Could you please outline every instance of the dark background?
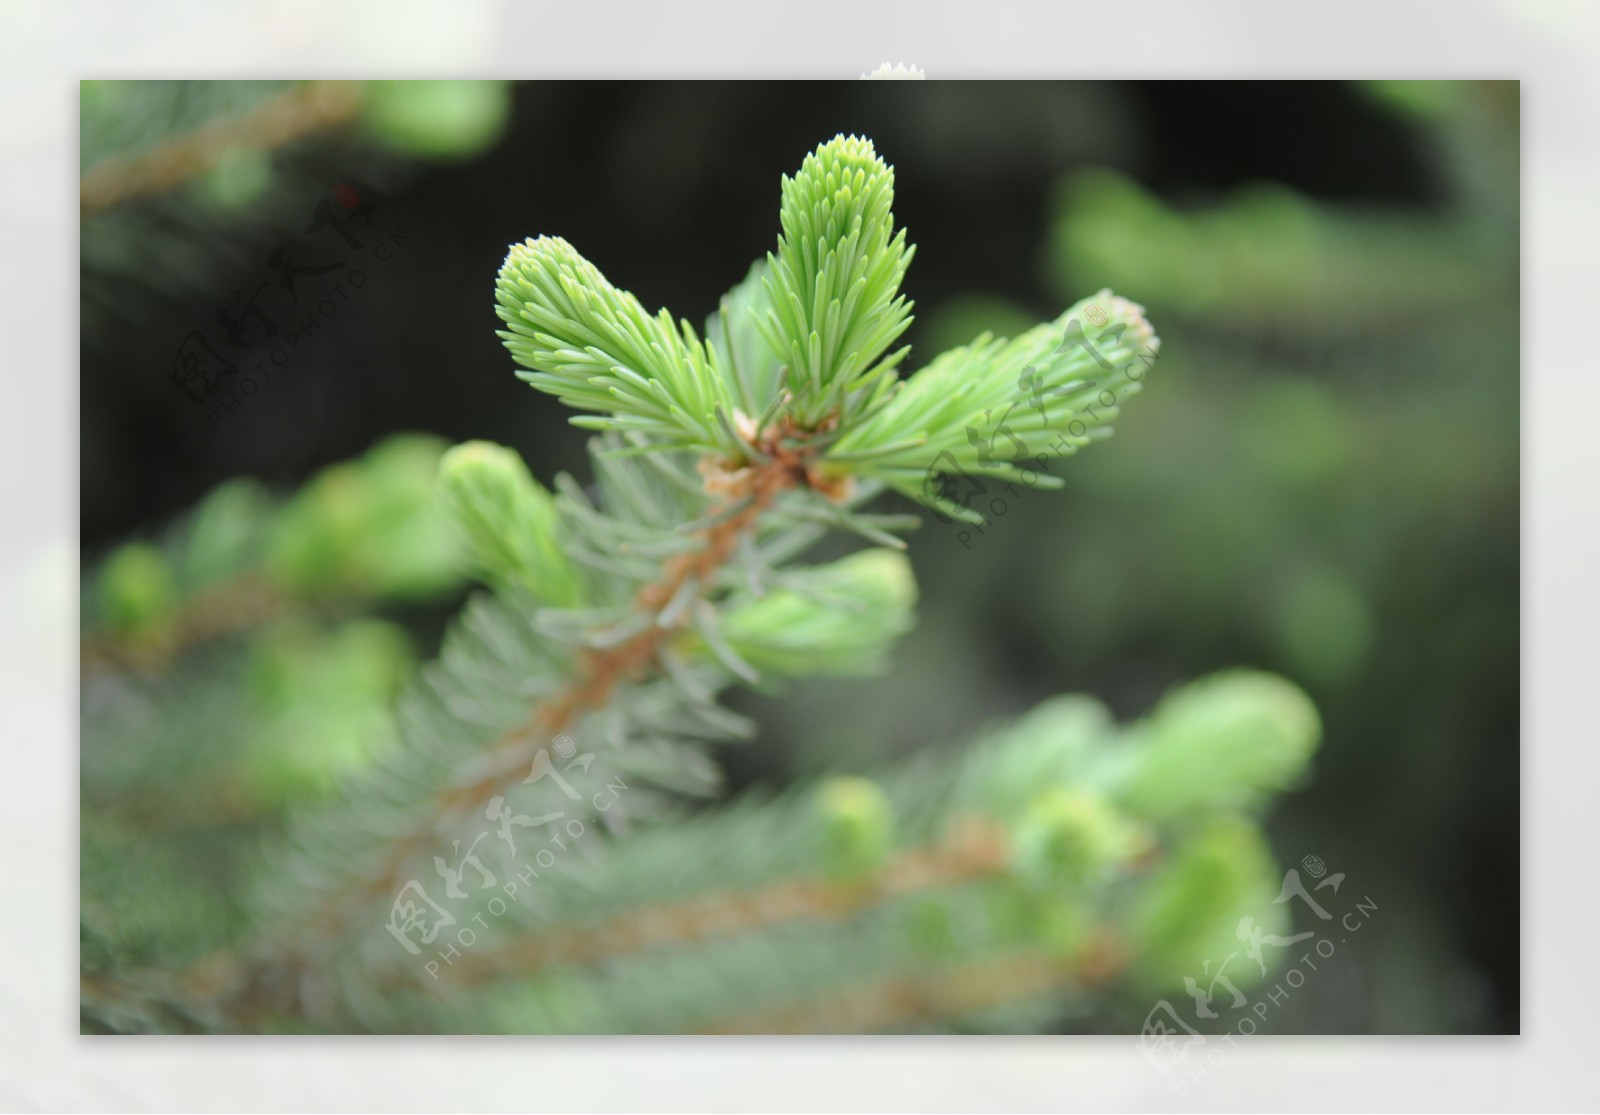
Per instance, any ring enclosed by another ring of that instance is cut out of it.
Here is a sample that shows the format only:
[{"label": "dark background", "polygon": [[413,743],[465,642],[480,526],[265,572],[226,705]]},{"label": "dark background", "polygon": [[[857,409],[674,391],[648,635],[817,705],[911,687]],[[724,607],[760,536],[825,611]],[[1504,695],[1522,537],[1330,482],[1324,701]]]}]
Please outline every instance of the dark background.
[{"label": "dark background", "polygon": [[[917,306],[911,366],[920,366],[971,321],[1048,318],[1102,281],[1064,268],[1050,246],[1063,178],[1085,167],[1114,167],[1177,210],[1204,209],[1252,182],[1278,182],[1331,212],[1377,211],[1425,224],[1464,204],[1449,162],[1506,160],[1487,130],[1442,132],[1435,117],[1401,112],[1357,85],[1333,83],[533,83],[516,85],[508,128],[489,151],[462,163],[405,162],[354,140],[326,139],[288,152],[269,202],[222,222],[201,217],[181,195],[84,222],[81,522],[85,557],[171,518],[224,478],[248,473],[285,487],[401,428],[498,441],[520,449],[537,476],[583,471],[583,437],[556,402],[521,385],[495,335],[492,281],[509,243],[544,232],[564,236],[619,285],[696,323],[775,241],[779,176],[835,132],[868,134],[897,172],[896,216],[918,248],[906,285]],[[1380,907],[1370,926],[1274,1018],[1274,1032],[1516,1032],[1519,1022],[1517,335],[1515,258],[1482,250],[1499,316],[1457,306],[1461,330],[1433,316],[1426,346],[1412,327],[1375,339],[1352,316],[1207,330],[1190,308],[1119,289],[1147,306],[1166,343],[1148,392],[1122,418],[1118,437],[1065,467],[1066,492],[1033,493],[976,545],[931,520],[912,544],[923,617],[885,680],[813,684],[739,703],[764,723],[761,742],[723,754],[735,786],[962,741],[984,723],[1064,691],[1092,691],[1131,717],[1176,681],[1237,663],[1281,671],[1305,686],[1324,711],[1326,735],[1315,781],[1277,806],[1270,829],[1285,863],[1318,853]],[[306,265],[339,258],[366,279],[231,413],[189,403],[166,378],[176,347],[239,291],[256,291],[286,332],[326,297],[338,275],[300,279],[292,306],[266,260],[282,244]],[[304,232],[317,205],[343,183],[376,203],[359,251],[330,252],[330,239]],[[1509,187],[1481,220],[1515,243],[1515,89],[1463,93],[1509,136]],[[1311,568],[1338,600],[1283,636],[1279,573]],[[1325,433],[1353,460],[1323,488],[1264,487],[1274,466],[1291,478]],[[1257,454],[1282,384],[1308,385],[1323,409]],[[1354,609],[1352,651],[1325,670],[1303,644]],[[435,632],[449,609],[409,617]],[[395,249],[383,264],[369,254],[386,237]]]}]

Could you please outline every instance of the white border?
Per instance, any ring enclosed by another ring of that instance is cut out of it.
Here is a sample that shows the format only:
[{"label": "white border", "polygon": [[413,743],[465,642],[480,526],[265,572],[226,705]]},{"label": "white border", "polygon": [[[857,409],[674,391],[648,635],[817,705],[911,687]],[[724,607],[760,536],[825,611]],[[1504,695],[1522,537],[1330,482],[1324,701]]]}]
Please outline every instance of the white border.
[{"label": "white border", "polygon": [[7,266],[0,269],[6,374],[0,378],[0,469],[7,501],[0,540],[0,703],[8,768],[0,782],[0,845],[12,854],[9,908],[0,923],[0,1106],[55,1110],[967,1110],[1166,1109],[1178,1102],[1126,1039],[502,1040],[83,1039],[76,1036],[76,652],[76,80],[83,76],[851,76],[887,60],[917,63],[932,77],[1520,77],[1524,96],[1524,603],[1524,1035],[1516,1039],[1262,1040],[1248,1043],[1196,1100],[1196,1110],[1566,1110],[1600,1106],[1588,1012],[1599,996],[1589,945],[1600,939],[1600,904],[1590,832],[1596,781],[1594,703],[1595,570],[1600,568],[1594,426],[1600,395],[1583,334],[1600,306],[1593,255],[1600,238],[1597,66],[1600,5],[1570,2],[1288,4],[1264,0],[1212,4],[811,0],[787,3],[524,4],[474,0],[427,6],[375,0],[246,3],[215,0],[7,5],[0,30],[0,213]]}]

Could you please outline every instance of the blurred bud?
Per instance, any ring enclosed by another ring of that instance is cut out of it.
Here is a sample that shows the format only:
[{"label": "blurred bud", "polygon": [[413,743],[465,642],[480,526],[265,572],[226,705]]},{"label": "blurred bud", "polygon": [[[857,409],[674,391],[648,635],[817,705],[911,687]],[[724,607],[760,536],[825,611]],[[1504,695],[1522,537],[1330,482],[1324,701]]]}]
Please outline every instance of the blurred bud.
[{"label": "blurred bud", "polygon": [[851,776],[829,778],[818,790],[816,809],[820,821],[823,859],[828,873],[838,878],[853,879],[870,874],[885,865],[893,849],[895,824],[891,805],[882,790],[869,779]]},{"label": "blurred bud", "polygon": [[446,444],[440,439],[419,435],[399,435],[385,440],[357,461],[340,463],[323,470],[283,508],[269,538],[267,560],[268,573],[286,590],[301,595],[345,594],[412,599],[432,597],[458,583],[456,539],[434,490],[434,477]]},{"label": "blurred bud", "polygon": [[107,625],[118,634],[136,637],[151,633],[173,617],[177,606],[177,591],[171,569],[163,556],[154,546],[144,543],[134,543],[121,547],[107,562],[100,576],[100,599]]},{"label": "blurred bud", "polygon": [[269,156],[257,148],[237,145],[223,153],[212,168],[198,181],[198,192],[205,202],[224,212],[235,212],[259,201],[273,183],[273,168]]},{"label": "blurred bud", "polygon": [[1463,114],[1463,110],[1470,108],[1473,94],[1477,92],[1469,83],[1441,80],[1382,79],[1356,82],[1356,88],[1377,103],[1401,116],[1426,124],[1435,124]]},{"label": "blurred bud", "polygon": [[1375,640],[1377,623],[1364,593],[1355,581],[1339,571],[1306,569],[1293,576],[1282,589],[1273,617],[1281,650],[1297,675],[1329,686],[1346,682],[1367,663]]},{"label": "blurred bud", "polygon": [[1273,901],[1278,893],[1277,869],[1264,838],[1254,823],[1240,817],[1214,818],[1180,844],[1143,887],[1129,916],[1126,932],[1134,960],[1131,973],[1137,983],[1150,989],[1171,990],[1182,988],[1186,976],[1203,988],[1223,973],[1241,987],[1260,978],[1259,965],[1249,960],[1228,965],[1225,973],[1216,966],[1231,954],[1241,952],[1240,930],[1248,924],[1268,934],[1285,934],[1289,927],[1288,906]]},{"label": "blurred bud", "polygon": [[390,704],[416,668],[413,648],[403,629],[385,621],[361,618],[327,631],[305,621],[292,621],[275,626],[254,643],[245,679],[254,710],[252,735],[244,750],[242,787],[258,801],[275,807],[298,797],[319,797],[333,790],[342,779],[367,770],[396,735]]},{"label": "blurred bud", "polygon": [[1016,828],[1013,841],[1016,869],[1022,878],[1036,887],[1050,888],[1083,883],[1108,876],[1117,865],[1129,861],[1149,846],[1149,840],[1137,827],[1100,798],[1090,794],[1057,788],[1048,791],[1036,799]]},{"label": "blurred bud", "polygon": [[363,114],[367,130],[381,143],[408,155],[438,159],[464,159],[486,150],[500,137],[510,113],[510,88],[504,81],[421,80],[417,81],[373,81],[365,84]]},{"label": "blurred bud", "polygon": [[916,585],[908,560],[900,551],[871,548],[824,566],[802,570],[791,576],[793,586],[732,605],[723,623],[723,636],[738,655],[761,672],[783,677],[869,675],[881,672],[896,641],[913,626]]},{"label": "blurred bud", "polygon": [[458,540],[436,491],[437,470],[449,443],[432,435],[400,434],[385,439],[357,460],[363,498],[363,552],[361,564],[374,579],[370,590],[380,595],[424,600],[455,587],[461,579]]},{"label": "blurred bud", "polygon": [[438,478],[444,504],[466,537],[470,561],[491,584],[517,582],[532,590],[542,601],[560,607],[576,606],[581,599],[579,575],[563,546],[557,509],[552,495],[532,477],[520,456],[513,450],[484,441],[472,441],[451,448],[440,461]]},{"label": "blurred bud", "polygon": [[342,463],[323,470],[292,498],[280,513],[268,542],[267,570],[282,587],[295,594],[312,596],[353,590],[368,576],[368,571],[360,567],[363,526],[359,477],[353,464]]},{"label": "blurred bud", "polygon": [[1024,817],[1043,786],[1088,785],[1095,781],[1107,740],[1112,738],[1115,730],[1111,714],[1100,702],[1082,695],[1064,695],[1047,700],[999,734],[992,745],[994,752],[978,774],[965,780],[958,791],[961,801],[980,813],[997,817]]},{"label": "blurred bud", "polygon": [[1134,816],[1162,822],[1190,814],[1248,808],[1292,786],[1303,773],[1320,738],[1320,718],[1310,699],[1292,683],[1270,674],[1237,670],[1187,685],[1163,699],[1149,719],[1132,730],[1133,740],[1119,789],[1118,799]]},{"label": "blurred bud", "polygon": [[247,569],[257,558],[262,535],[272,515],[272,500],[264,487],[253,479],[239,478],[222,484],[208,493],[195,512],[188,535],[182,562],[186,583],[199,587],[227,579]]}]

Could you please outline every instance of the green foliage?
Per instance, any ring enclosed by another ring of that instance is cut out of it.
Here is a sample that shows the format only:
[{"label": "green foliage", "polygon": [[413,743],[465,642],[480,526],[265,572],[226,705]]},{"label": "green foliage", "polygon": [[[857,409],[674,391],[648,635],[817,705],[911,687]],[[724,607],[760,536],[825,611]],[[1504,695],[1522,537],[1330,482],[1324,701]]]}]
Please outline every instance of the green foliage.
[{"label": "green foliage", "polygon": [[[1385,130],[1408,137],[1407,196],[1385,201],[1336,199],[1278,188],[1156,192],[1116,175],[1072,173],[1054,199],[1042,276],[1060,299],[1104,283],[1135,292],[1161,326],[1163,345],[1154,384],[1119,428],[1115,451],[1074,460],[1066,500],[1028,496],[995,530],[949,547],[943,570],[926,547],[918,572],[928,599],[935,579],[960,584],[966,613],[1005,616],[1005,644],[1034,650],[1018,664],[956,676],[946,663],[967,663],[966,630],[926,611],[917,662],[940,664],[952,679],[942,702],[927,701],[921,676],[890,676],[865,700],[842,696],[830,714],[903,747],[947,710],[991,698],[994,689],[1064,677],[1173,677],[1242,660],[1292,679],[1314,699],[1328,736],[1316,790],[1298,794],[1275,834],[1283,851],[1330,853],[1370,893],[1402,891],[1423,866],[1455,855],[1465,832],[1490,843],[1516,826],[1518,419],[1518,114],[1515,82],[1440,82],[1419,91],[1430,103],[1393,112]],[[1322,993],[1298,998],[1274,1023],[1286,1031],[1369,1024],[1397,1032],[1514,1026],[1515,997],[1483,996],[1467,1007],[1414,989],[1454,981],[1498,985],[1480,959],[1486,933],[1514,941],[1516,919],[1483,912],[1481,871],[1470,888],[1441,890],[1385,934],[1383,950],[1395,976],[1370,995],[1383,1020],[1339,1016]],[[1012,327],[1031,304],[962,301],[951,314],[920,306],[917,345]],[[775,715],[783,747],[804,748],[820,719],[795,698]],[[1350,795],[1362,799],[1363,824],[1350,825]],[[879,708],[933,710],[883,718]],[[1390,111],[1381,93],[1362,113]]]},{"label": "green foliage", "polygon": [[[274,172],[272,157],[276,144],[357,122],[366,138],[389,151],[417,158],[455,160],[481,152],[502,134],[510,111],[510,85],[497,81],[382,81],[360,82],[87,80],[80,83],[82,142],[79,159],[86,172],[120,161],[125,165],[168,146],[184,143],[194,146],[194,169],[210,177],[204,186],[228,209],[258,197]],[[254,114],[276,107],[280,115],[272,127],[249,128]],[[296,110],[294,97],[305,103]]]},{"label": "green foliage", "polygon": [[185,583],[193,590],[223,582],[249,570],[260,547],[264,545],[273,511],[272,496],[262,485],[250,478],[239,478],[223,483],[205,496],[195,510],[181,554]]},{"label": "green foliage", "polygon": [[1128,864],[1151,846],[1150,838],[1144,830],[1121,815],[1103,798],[1057,786],[1039,795],[1017,826],[1015,837],[1019,873],[1045,887],[1069,886],[1106,877]]},{"label": "green foliage", "polygon": [[236,778],[253,800],[273,807],[328,796],[341,781],[369,771],[393,739],[392,703],[414,670],[414,652],[408,637],[400,627],[375,619],[358,619],[325,632],[303,622],[278,625],[254,644],[243,681],[250,699],[252,734],[244,749]]},{"label": "green foliage", "polygon": [[272,162],[266,153],[253,147],[234,147],[226,150],[218,156],[216,163],[198,179],[198,191],[211,206],[222,212],[237,212],[262,200],[268,193],[274,181]]},{"label": "green foliage", "polygon": [[224,943],[243,926],[243,918],[222,878],[227,857],[211,856],[209,861],[197,857],[179,841],[142,832],[90,815],[85,818],[80,841],[80,872],[84,904],[82,919],[87,946],[82,959],[86,970],[96,975],[110,975],[152,964],[169,964],[196,959],[208,949]]},{"label": "green foliage", "polygon": [[634,296],[613,286],[562,238],[540,237],[512,247],[497,279],[498,314],[509,328],[499,333],[515,360],[533,371],[518,373],[526,382],[577,409],[605,412],[608,417],[576,418],[574,424],[591,428],[638,431],[670,447],[733,449],[715,415],[729,408],[722,382],[710,374],[708,350],[686,321],[675,325],[666,310],[651,318]]},{"label": "green foliage", "polygon": [[420,161],[455,161],[483,152],[499,140],[509,117],[512,91],[504,82],[172,81],[93,80],[80,82],[80,198],[84,336],[120,335],[120,325],[156,308],[163,297],[191,299],[197,289],[218,289],[223,274],[262,257],[264,230],[305,227],[307,210],[326,186],[330,156],[352,180],[396,183]]},{"label": "green foliage", "polygon": [[280,502],[255,480],[241,478],[222,483],[153,543],[132,543],[112,551],[95,577],[96,593],[84,603],[85,627],[118,640],[153,645],[210,639],[307,606],[347,607],[358,602],[406,602],[436,599],[461,585],[461,542],[435,492],[437,468],[445,443],[426,435],[395,435],[355,460],[337,463],[319,472],[293,498]]},{"label": "green foliage", "polygon": [[439,439],[418,435],[400,435],[384,441],[359,460],[332,466],[321,473],[281,511],[268,542],[266,566],[274,581],[289,593],[306,596],[360,594],[399,598],[428,598],[456,583],[458,560],[452,534],[434,494],[435,475],[446,444]]},{"label": "green foliage", "polygon": [[172,572],[159,550],[149,544],[133,543],[119,549],[107,563],[100,577],[101,607],[109,627],[120,635],[134,637],[148,634],[157,629],[173,615],[177,595]]},{"label": "green foliage", "polygon": [[379,81],[364,83],[362,119],[367,132],[384,146],[418,157],[459,161],[481,152],[500,136],[510,112],[510,89],[505,81]]},{"label": "green foliage", "polygon": [[897,293],[915,251],[893,227],[893,171],[877,155],[871,141],[853,136],[835,139],[807,157],[796,176],[782,180],[781,233],[776,254],[769,256],[764,282],[767,295],[766,313],[756,319],[772,348],[787,361],[788,408],[802,426],[812,427],[842,410],[872,380],[892,370],[904,352],[879,360],[911,323],[910,303]]},{"label": "green foliage", "polygon": [[1065,289],[1085,281],[1115,285],[1138,284],[1146,299],[1181,317],[1258,333],[1285,327],[1337,334],[1353,319],[1366,328],[1394,330],[1462,299],[1480,295],[1492,278],[1474,264],[1479,248],[1448,221],[1419,222],[1400,212],[1330,210],[1282,185],[1261,183],[1239,190],[1217,205],[1196,211],[1178,212],[1117,172],[1097,168],[1072,175],[1061,184],[1050,259],[1057,285]]},{"label": "green foliage", "polygon": [[[1108,435],[1123,402],[1138,391],[1160,345],[1139,307],[1104,291],[1072,307],[1054,322],[1039,326],[1008,342],[983,335],[970,345],[947,352],[907,380],[904,388],[867,421],[845,433],[827,460],[850,463],[857,473],[877,478],[964,521],[981,521],[982,514],[941,495],[930,482],[930,465],[940,473],[980,475],[1008,481],[1032,474],[1042,487],[1060,487],[1060,478],[1038,470]],[[1094,326],[1090,310],[1107,315],[1103,326]]]},{"label": "green foliage", "polygon": [[450,449],[441,460],[439,479],[446,505],[463,530],[475,569],[492,585],[521,585],[543,602],[560,607],[575,607],[583,601],[581,573],[565,551],[555,499],[533,478],[516,452],[487,442],[468,442]]},{"label": "green foliage", "polygon": [[1371,656],[1376,635],[1373,611],[1360,587],[1347,575],[1330,570],[1307,568],[1290,581],[1284,590],[1279,612],[1279,642],[1286,659],[1295,662],[1308,680],[1328,684],[1340,684],[1351,678]]},{"label": "green foliage", "polygon": [[[603,849],[603,888],[582,872],[544,875],[530,898],[500,915],[502,950],[492,983],[432,981],[365,1020],[377,1029],[420,1010],[445,1031],[647,1033],[781,1024],[783,1009],[865,995],[884,981],[919,980],[929,985],[979,964],[1038,952],[1074,964],[1099,933],[1114,932],[1134,956],[1130,978],[1142,996],[1182,994],[1184,977],[1203,978],[1205,961],[1219,962],[1240,948],[1236,933],[1244,915],[1268,933],[1283,930],[1286,906],[1274,902],[1281,880],[1253,812],[1219,800],[1177,823],[1122,805],[1114,784],[1149,723],[1117,727],[1098,701],[1063,695],[1013,723],[996,725],[960,749],[933,748],[911,760],[792,787],[776,798],[752,792],[711,810],[645,828]],[[898,894],[887,885],[896,856],[949,855],[972,830],[1012,833],[968,874]],[[536,962],[513,942],[564,931],[608,945],[593,964]],[[694,909],[710,909],[707,922],[654,942],[607,937],[615,924],[667,927]],[[1169,723],[1193,710],[1204,717],[1204,694],[1229,680],[1226,675],[1175,691],[1155,716]],[[1005,1012],[946,1020],[961,1027],[1016,1029],[1020,1017]],[[1280,695],[1264,685],[1235,695],[1236,702],[1269,716]],[[792,887],[821,881],[830,889],[811,907],[793,907]],[[457,916],[493,916],[487,893]],[[1196,733],[1218,749],[1211,757],[1226,761],[1226,741]],[[916,1019],[908,1028],[942,1028],[939,1020]],[[1033,805],[1019,814],[1014,803],[1023,794]],[[1140,862],[1162,852],[1154,868]]]},{"label": "green foliage", "polygon": [[892,807],[881,789],[869,779],[853,776],[838,776],[823,783],[817,791],[817,811],[823,863],[828,874],[843,879],[862,878],[883,867],[894,848],[894,820]]},{"label": "green foliage", "polygon": [[[1288,928],[1288,907],[1274,902],[1280,882],[1269,848],[1258,827],[1239,817],[1223,816],[1204,823],[1181,844],[1135,901],[1128,922],[1128,938],[1135,956],[1133,976],[1140,985],[1154,992],[1177,991],[1185,977],[1200,979],[1208,961],[1220,962],[1238,949],[1241,919],[1247,917],[1265,934],[1282,934]],[[1257,974],[1246,965],[1229,971],[1237,973],[1236,983],[1247,986]]]},{"label": "green foliage", "polygon": [[1317,710],[1301,690],[1279,677],[1241,670],[1194,685],[1166,698],[1149,721],[1143,738],[1136,743],[1119,795],[1135,813],[1154,819],[1175,819],[1197,812],[1248,807],[1293,787],[1321,736]]},{"label": "green foliage", "polygon": [[[820,146],[781,187],[779,246],[724,298],[701,335],[664,311],[653,316],[560,238],[544,235],[511,248],[495,287],[503,338],[525,381],[582,412],[573,422],[593,429],[590,485],[558,475],[546,489],[509,448],[405,436],[322,472],[282,506],[246,482],[219,489],[171,540],[184,594],[258,575],[291,601],[374,605],[437,596],[468,566],[484,583],[421,671],[408,640],[388,622],[361,618],[331,629],[293,617],[152,695],[131,693],[115,677],[86,688],[86,749],[121,754],[85,786],[116,817],[131,815],[127,799],[182,779],[231,807],[203,822],[263,849],[222,863],[229,918],[206,938],[218,990],[200,1005],[267,1030],[413,1029],[612,1032],[840,1025],[796,1022],[832,994],[864,1003],[843,1025],[1041,1029],[1122,946],[1150,985],[1169,990],[1275,879],[1255,815],[1302,774],[1320,733],[1316,711],[1291,683],[1261,674],[1230,674],[1174,692],[1146,722],[1121,729],[1093,699],[1063,696],[955,753],[932,748],[908,761],[691,808],[719,785],[711,745],[751,736],[754,725],[721,702],[730,684],[879,673],[914,622],[915,584],[897,532],[916,520],[859,509],[886,487],[970,519],[933,481],[948,473],[1007,480],[1102,438],[1154,359],[1158,342],[1140,307],[1105,290],[1009,341],[984,336],[899,379],[911,304],[898,292],[913,251],[892,222],[893,172],[864,139],[840,137]],[[161,615],[151,550],[114,566],[121,617]],[[452,90],[379,90],[377,98],[434,97],[409,142],[458,126]],[[874,544],[826,564],[799,565],[801,552],[837,526]],[[452,957],[413,917],[425,905],[474,933]],[[112,1028],[162,1024],[113,995],[94,1014]],[[113,918],[95,922],[96,956],[119,957]],[[978,435],[1003,423],[1028,445],[1008,453]],[[910,1021],[893,1015],[908,980],[923,1010]],[[220,742],[204,729],[231,716],[251,725]],[[989,971],[1033,973],[1013,987]]]},{"label": "green foliage", "polygon": [[500,334],[530,384],[589,414],[572,419],[578,426],[638,433],[658,448],[692,448],[746,460],[762,457],[768,424],[781,417],[787,434],[813,434],[815,467],[822,478],[876,480],[969,522],[982,517],[941,493],[933,481],[943,473],[1013,479],[1106,436],[1125,399],[1138,391],[1160,345],[1140,307],[1106,290],[1009,342],[985,336],[941,356],[904,382],[890,375],[908,350],[882,355],[910,324],[909,305],[898,291],[913,251],[892,223],[893,173],[864,139],[840,137],[818,148],[783,186],[779,248],[726,297],[703,342],[686,320],[675,324],[666,310],[651,318],[633,296],[615,287],[563,239],[543,237],[512,247],[497,282],[498,314],[509,328]]},{"label": "green foliage", "polygon": [[243,81],[221,82],[116,80],[85,80],[80,83],[81,142],[79,163],[85,171],[111,158],[127,158],[151,151],[176,136],[189,135],[218,120],[237,119],[293,86],[283,81]]},{"label": "green foliage", "polygon": [[821,675],[863,676],[881,673],[886,667],[890,650],[914,625],[915,583],[909,562],[898,552],[871,548],[825,566],[795,569],[785,580],[785,585],[760,597],[730,601],[722,633],[730,649],[759,672],[785,678]]}]

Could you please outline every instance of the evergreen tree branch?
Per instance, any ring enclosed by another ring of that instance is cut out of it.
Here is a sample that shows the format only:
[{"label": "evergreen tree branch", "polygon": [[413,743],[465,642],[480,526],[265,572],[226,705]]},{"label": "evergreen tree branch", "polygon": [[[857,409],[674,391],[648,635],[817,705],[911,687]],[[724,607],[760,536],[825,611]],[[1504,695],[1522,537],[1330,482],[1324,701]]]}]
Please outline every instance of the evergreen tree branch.
[{"label": "evergreen tree branch", "polygon": [[131,542],[112,551],[91,579],[95,592],[84,601],[80,667],[86,678],[124,670],[157,673],[189,649],[295,614],[342,615],[372,603],[432,599],[464,583],[456,529],[435,497],[435,480],[446,443],[428,435],[402,434],[387,438],[356,459],[322,469],[293,498],[278,500],[253,480],[234,479],[221,484],[154,542]]},{"label": "evergreen tree branch", "polygon": [[697,1030],[707,1034],[824,1034],[910,1031],[940,1025],[998,1007],[1042,997],[1058,997],[1063,991],[1097,991],[1113,981],[1127,964],[1127,953],[1112,934],[1104,933],[1093,938],[1076,956],[1065,958],[1037,950],[1026,950],[914,975],[899,975],[866,986],[852,987],[779,1008],[723,1017]]},{"label": "evergreen tree branch", "polygon": [[[779,247],[726,298],[703,335],[663,311],[653,317],[561,239],[544,236],[511,249],[495,285],[505,344],[530,384],[583,412],[572,421],[592,430],[593,488],[560,476],[547,492],[511,452],[476,443],[430,459],[475,568],[495,592],[475,597],[395,711],[393,748],[298,814],[253,879],[248,937],[219,936],[179,981],[196,1002],[246,1026],[364,1029],[425,1016],[445,1028],[624,1031],[720,1028],[726,993],[743,994],[751,1007],[885,1024],[967,1012],[1098,970],[1084,935],[1102,925],[1123,934],[1142,963],[1184,963],[1197,938],[1171,914],[1198,870],[1223,879],[1228,911],[1259,894],[1269,864],[1253,826],[1234,820],[1299,770],[1315,741],[1315,720],[1274,680],[1220,685],[1123,734],[1091,702],[1058,701],[1026,721],[1002,746],[893,773],[888,791],[863,778],[833,778],[804,800],[753,801],[647,826],[678,794],[704,792],[716,778],[703,746],[751,730],[715,699],[735,679],[872,672],[910,621],[912,594],[905,558],[884,548],[811,569],[786,564],[833,525],[888,547],[907,519],[860,514],[854,506],[886,486],[954,511],[932,480],[950,471],[1004,478],[1100,438],[1154,355],[1156,340],[1139,307],[1105,292],[1009,343],[984,337],[903,380],[895,376],[910,307],[898,290],[912,251],[892,221],[893,173],[865,140],[841,137],[821,146],[784,185]],[[358,468],[318,478],[273,527],[267,570],[292,593],[414,583],[417,570],[384,565],[409,551],[416,507]],[[172,623],[172,595],[145,553],[109,580],[119,630],[150,632]],[[517,842],[556,820],[598,835],[513,905],[502,872],[529,865]],[[395,978],[401,964],[435,977],[455,956],[427,954],[444,927],[489,922],[503,916],[481,951],[438,985]],[[582,738],[584,775],[629,792],[625,808],[571,818],[583,797],[557,777],[547,747],[569,758]],[[906,982],[906,917],[934,913],[937,980]],[[1143,877],[1149,851],[1174,830],[1188,832],[1178,877]],[[1004,432],[1053,438],[996,459],[994,441]],[[851,979],[868,990],[841,1003],[813,997]],[[612,887],[596,888],[585,859],[609,859]],[[651,981],[650,1002],[619,1001],[616,988]],[[493,871],[475,853],[484,841],[499,857]],[[398,528],[365,508],[400,509]],[[1175,788],[1156,766],[1185,773]]]},{"label": "evergreen tree branch", "polygon": [[[586,870],[566,878],[539,860],[535,890],[509,901],[498,887],[455,911],[483,939],[471,950],[440,949],[409,959],[393,948],[382,985],[402,1011],[444,1008],[440,1028],[676,1032],[712,1025],[726,993],[771,1006],[813,996],[821,983],[874,982],[903,973],[910,955],[940,968],[1042,949],[1078,969],[1091,924],[1111,930],[1137,959],[1141,973],[1165,986],[1223,933],[1231,936],[1242,908],[1271,921],[1276,883],[1255,826],[1236,813],[1299,777],[1317,730],[1302,695],[1276,678],[1243,673],[1224,675],[1173,692],[1148,719],[1117,731],[1097,704],[1081,698],[1058,698],[1013,725],[949,756],[927,752],[872,779],[836,778],[773,800],[747,798],[591,848],[609,885],[596,891]],[[678,991],[652,1003],[625,1004],[629,989],[649,976]],[[520,893],[514,860],[499,875]]]},{"label": "evergreen tree branch", "polygon": [[362,105],[361,85],[352,82],[316,81],[292,86],[266,99],[242,115],[218,117],[207,121],[191,132],[172,137],[145,151],[108,157],[85,171],[80,181],[80,214],[85,216],[132,201],[164,193],[198,177],[220,164],[230,151],[243,147],[269,152],[305,137],[343,127],[356,117]]},{"label": "evergreen tree branch", "polygon": [[290,612],[294,605],[266,576],[252,572],[207,588],[183,603],[171,622],[147,633],[87,632],[80,643],[80,669],[85,677],[129,671],[151,673],[159,671],[187,649],[244,631]]},{"label": "evergreen tree branch", "polygon": [[845,880],[818,876],[784,880],[743,892],[729,891],[635,911],[601,924],[558,928],[492,952],[471,955],[449,971],[452,982],[468,985],[489,980],[526,977],[554,964],[595,964],[630,952],[700,943],[710,938],[755,932],[780,923],[844,920],[871,906],[924,892],[1003,875],[1011,868],[1011,851],[1005,830],[980,818],[967,818],[934,844],[904,850],[880,870],[869,877]]},{"label": "evergreen tree branch", "polygon": [[[782,424],[773,427],[762,459],[730,473],[713,463],[705,471],[707,488],[718,494],[694,549],[671,555],[662,565],[660,575],[637,590],[631,611],[641,622],[638,632],[611,646],[582,648],[568,681],[544,698],[515,726],[484,747],[473,764],[476,776],[451,782],[437,792],[415,823],[391,841],[377,868],[364,874],[306,919],[288,950],[276,945],[232,978],[252,990],[263,965],[303,969],[322,944],[339,939],[350,927],[352,920],[374,901],[400,887],[413,860],[436,845],[442,833],[518,782],[549,740],[574,727],[580,717],[604,709],[620,688],[661,669],[661,656],[689,622],[682,608],[673,608],[686,594],[698,598],[715,588],[717,575],[784,492],[807,485],[809,452],[780,445],[794,432]],[[247,1000],[233,1008],[248,1013],[258,1008]],[[224,962],[212,961],[211,972]]]}]

